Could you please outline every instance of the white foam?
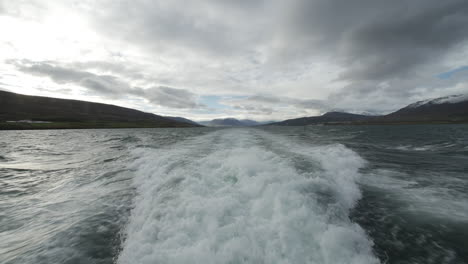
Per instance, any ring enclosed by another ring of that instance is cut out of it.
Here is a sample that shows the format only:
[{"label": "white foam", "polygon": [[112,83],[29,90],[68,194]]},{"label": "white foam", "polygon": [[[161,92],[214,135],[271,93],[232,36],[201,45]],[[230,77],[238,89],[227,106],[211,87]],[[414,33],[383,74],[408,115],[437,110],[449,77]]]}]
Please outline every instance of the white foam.
[{"label": "white foam", "polygon": [[388,149],[392,149],[404,151],[423,151],[421,152],[428,151],[438,151],[453,147],[457,145],[447,142],[446,143],[434,144],[418,145],[420,146],[412,145],[405,145],[391,146],[386,148]]},{"label": "white foam", "polygon": [[136,199],[130,222],[126,229],[127,237],[117,263],[357,263],[378,263],[372,252],[372,244],[361,227],[349,220],[348,211],[361,196],[355,181],[359,176],[358,170],[364,161],[353,152],[341,145],[305,147],[282,138],[284,144],[295,147],[289,150],[318,164],[318,169],[300,173],[287,158],[260,144],[260,140],[268,140],[272,136],[258,130],[222,130],[161,150],[139,149],[135,154],[142,157],[134,164],[136,171],[135,185],[139,194]]},{"label": "white foam", "polygon": [[394,149],[404,151],[426,151],[431,150],[435,148],[435,146],[428,145],[422,146],[418,146],[404,145],[400,145],[395,147],[390,147],[390,149]]}]

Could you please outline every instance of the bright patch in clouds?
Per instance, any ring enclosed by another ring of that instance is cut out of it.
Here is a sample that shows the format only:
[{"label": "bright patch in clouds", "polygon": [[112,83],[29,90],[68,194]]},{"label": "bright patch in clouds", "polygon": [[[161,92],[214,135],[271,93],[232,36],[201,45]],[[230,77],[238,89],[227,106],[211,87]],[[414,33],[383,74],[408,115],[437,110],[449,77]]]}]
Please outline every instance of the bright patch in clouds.
[{"label": "bright patch in clouds", "polygon": [[131,0],[71,1],[8,0],[0,2],[0,89],[21,93],[110,103],[165,115],[182,116],[198,120],[222,117],[232,117],[262,120],[276,120],[318,114],[331,110],[380,113],[391,111],[418,100],[468,92],[466,68],[468,57],[468,3],[463,0],[438,1],[434,0],[358,1],[333,0],[251,1],[210,0],[200,1],[167,1]]}]

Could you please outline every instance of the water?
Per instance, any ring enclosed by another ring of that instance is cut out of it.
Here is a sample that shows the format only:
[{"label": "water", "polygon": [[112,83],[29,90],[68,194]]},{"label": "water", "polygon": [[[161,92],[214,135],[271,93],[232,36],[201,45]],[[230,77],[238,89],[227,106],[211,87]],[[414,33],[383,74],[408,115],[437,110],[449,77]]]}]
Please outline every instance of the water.
[{"label": "water", "polygon": [[466,125],[419,126],[348,126],[248,128],[244,129],[213,129],[207,128],[175,129],[68,130],[28,131],[0,131],[0,263],[302,263],[468,263],[468,134]]}]

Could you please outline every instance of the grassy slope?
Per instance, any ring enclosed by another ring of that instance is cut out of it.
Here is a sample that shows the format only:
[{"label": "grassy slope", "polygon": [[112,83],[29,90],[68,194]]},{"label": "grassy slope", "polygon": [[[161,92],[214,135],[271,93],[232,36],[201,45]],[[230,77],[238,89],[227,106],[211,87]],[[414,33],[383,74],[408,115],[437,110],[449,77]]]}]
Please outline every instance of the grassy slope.
[{"label": "grassy slope", "polygon": [[63,122],[41,123],[14,123],[0,122],[0,130],[23,130],[46,129],[85,129],[108,128],[149,128],[172,127],[188,127],[184,125],[179,126],[173,125],[169,126],[151,122]]},{"label": "grassy slope", "polygon": [[[180,122],[149,113],[142,112],[137,110],[111,105],[74,100],[22,95],[4,91],[0,91],[0,129],[4,130],[9,129],[69,129],[92,128],[116,128],[159,127],[193,127],[194,125]],[[49,121],[53,123],[8,123],[5,121],[16,121],[19,120],[32,120]]]}]

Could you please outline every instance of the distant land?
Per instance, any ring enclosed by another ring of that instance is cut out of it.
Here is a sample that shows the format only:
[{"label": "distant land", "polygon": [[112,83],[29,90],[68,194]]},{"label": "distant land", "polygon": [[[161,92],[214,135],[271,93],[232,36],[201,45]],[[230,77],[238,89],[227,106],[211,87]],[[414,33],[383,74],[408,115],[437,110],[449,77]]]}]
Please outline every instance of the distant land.
[{"label": "distant land", "polygon": [[374,116],[362,115],[340,112],[330,112],[326,113],[321,116],[303,117],[302,118],[290,119],[279,122],[269,124],[269,125],[288,126],[301,126],[306,125],[329,124],[371,125],[378,124],[399,124],[450,123],[468,123],[468,94],[462,94],[443,97],[416,102],[387,115],[379,116]]},{"label": "distant land", "polygon": [[173,120],[178,122],[190,124],[196,126],[200,126],[202,125],[192,120],[182,117],[166,116],[162,116],[165,118]]},{"label": "distant land", "polygon": [[234,118],[225,118],[223,119],[214,119],[210,121],[203,121],[199,122],[199,124],[212,127],[235,127],[252,126],[256,126],[265,124],[269,123],[273,123],[271,122],[260,122],[248,119],[243,119],[239,120]]},{"label": "distant land", "polygon": [[183,122],[153,114],[127,108],[106,104],[74,100],[35,96],[23,95],[0,90],[0,129],[68,129],[91,128],[139,128],[168,127],[192,127],[201,125]]},{"label": "distant land", "polygon": [[409,105],[399,110],[384,116],[369,119],[368,122],[379,123],[468,123],[468,94],[463,94],[461,95],[455,95],[420,101]]},{"label": "distant land", "polygon": [[329,112],[319,116],[304,117],[275,122],[262,122],[246,119],[224,118],[198,122],[183,117],[161,116],[132,109],[113,105],[74,100],[35,96],[23,95],[0,90],[0,130],[23,129],[68,129],[91,128],[144,128],[167,127],[194,127],[199,126],[222,127],[237,127],[267,125],[290,126],[319,125],[319,124],[332,125],[346,124],[351,125],[400,124],[447,123],[468,123],[468,94],[448,96],[416,102],[387,115],[374,116],[341,112]]},{"label": "distant land", "polygon": [[370,116],[354,114],[342,112],[329,112],[319,116],[305,117],[293,119],[290,119],[279,122],[269,124],[269,125],[290,126],[300,126],[316,124],[339,123],[346,122],[359,121],[364,120],[369,118]]}]

